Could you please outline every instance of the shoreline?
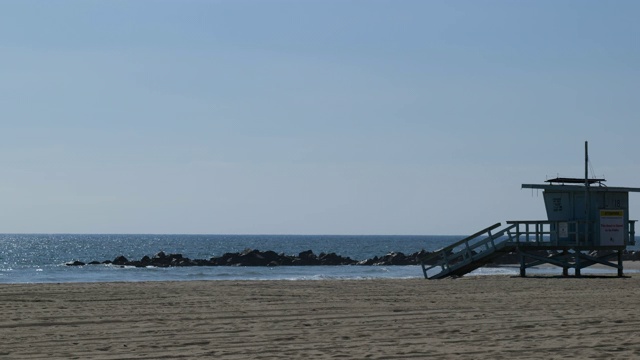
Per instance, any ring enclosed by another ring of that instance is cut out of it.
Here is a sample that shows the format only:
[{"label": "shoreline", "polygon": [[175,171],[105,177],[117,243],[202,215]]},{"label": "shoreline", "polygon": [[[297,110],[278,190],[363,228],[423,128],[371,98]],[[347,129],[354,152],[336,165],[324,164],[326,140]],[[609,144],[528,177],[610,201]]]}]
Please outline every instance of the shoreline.
[{"label": "shoreline", "polygon": [[74,358],[112,359],[193,358],[214,357],[228,359],[335,358],[434,358],[438,359],[507,358],[631,358],[640,356],[640,346],[634,335],[640,320],[636,310],[640,275],[625,277],[518,277],[500,275],[466,277],[433,281],[422,279],[329,280],[207,281],[177,281],[118,283],[0,284],[0,324],[3,340],[0,356],[11,358]]},{"label": "shoreline", "polygon": [[[315,281],[334,280],[401,279],[424,279],[420,265],[398,266],[354,266],[350,265],[334,266],[288,266],[266,267],[254,266],[192,267],[146,268],[106,265],[79,267],[71,267],[60,265],[55,267],[18,269],[0,273],[0,284],[91,283],[165,281],[258,281],[281,280],[300,281],[311,280]],[[515,264],[485,266],[464,277],[493,276],[519,276],[519,265]],[[527,276],[554,276],[562,274],[561,268],[546,264],[527,269]],[[617,269],[605,266],[595,265],[582,270],[584,276],[617,276]],[[624,266],[624,275],[640,274],[640,261],[631,262],[625,261]]]}]

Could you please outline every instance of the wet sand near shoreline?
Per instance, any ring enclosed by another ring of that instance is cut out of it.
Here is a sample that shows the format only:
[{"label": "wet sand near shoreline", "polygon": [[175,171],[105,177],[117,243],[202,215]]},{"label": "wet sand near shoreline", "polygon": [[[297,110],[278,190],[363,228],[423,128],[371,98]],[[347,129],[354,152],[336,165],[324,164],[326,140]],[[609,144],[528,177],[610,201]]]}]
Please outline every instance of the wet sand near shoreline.
[{"label": "wet sand near shoreline", "polygon": [[89,359],[180,359],[212,358],[231,359],[320,359],[343,358],[366,359],[478,359],[562,359],[566,358],[621,359],[640,357],[640,314],[638,307],[640,292],[640,277],[591,277],[577,278],[543,277],[475,276],[434,281],[419,279],[288,281],[214,281],[115,283],[15,284],[0,285],[0,359]]}]

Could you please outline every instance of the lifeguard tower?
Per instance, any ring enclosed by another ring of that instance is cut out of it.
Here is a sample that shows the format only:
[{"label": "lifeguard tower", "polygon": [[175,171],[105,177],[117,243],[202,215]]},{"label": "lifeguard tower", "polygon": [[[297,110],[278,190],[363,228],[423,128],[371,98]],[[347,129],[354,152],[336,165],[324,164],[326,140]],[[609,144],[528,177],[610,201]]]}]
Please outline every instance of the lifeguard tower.
[{"label": "lifeguard tower", "polygon": [[[574,269],[575,276],[581,276],[581,270],[595,264],[599,264],[617,269],[617,276],[623,276],[622,254],[628,245],[635,245],[635,220],[629,220],[629,192],[640,192],[640,188],[616,187],[608,187],[604,185],[605,179],[588,178],[588,143],[585,141],[585,178],[558,178],[546,180],[546,184],[523,184],[521,188],[542,190],[548,220],[524,221],[507,221],[507,227],[500,229],[501,224],[497,223],[451,245],[437,251],[422,259],[422,268],[426,279],[461,276],[474,270],[507,253],[517,253],[520,264],[520,276],[526,276],[526,269],[543,264],[551,264],[562,268],[565,276],[569,276],[569,269]],[[610,262],[615,256],[618,261]]]}]

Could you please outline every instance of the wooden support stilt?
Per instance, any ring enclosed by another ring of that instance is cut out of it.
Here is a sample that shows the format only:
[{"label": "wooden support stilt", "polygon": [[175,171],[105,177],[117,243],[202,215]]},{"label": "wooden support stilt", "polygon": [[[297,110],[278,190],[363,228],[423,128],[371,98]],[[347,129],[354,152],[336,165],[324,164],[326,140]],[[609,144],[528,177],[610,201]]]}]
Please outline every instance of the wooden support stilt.
[{"label": "wooden support stilt", "polygon": [[520,260],[520,277],[526,277],[526,270],[525,257],[523,252],[519,249],[518,248],[518,252]]},{"label": "wooden support stilt", "polygon": [[567,260],[568,252],[565,248],[562,252],[562,257],[564,261],[563,271],[563,275],[564,277],[568,277],[569,275],[567,263]]},{"label": "wooden support stilt", "polygon": [[617,251],[618,267],[618,277],[623,277],[623,250],[619,250]]}]

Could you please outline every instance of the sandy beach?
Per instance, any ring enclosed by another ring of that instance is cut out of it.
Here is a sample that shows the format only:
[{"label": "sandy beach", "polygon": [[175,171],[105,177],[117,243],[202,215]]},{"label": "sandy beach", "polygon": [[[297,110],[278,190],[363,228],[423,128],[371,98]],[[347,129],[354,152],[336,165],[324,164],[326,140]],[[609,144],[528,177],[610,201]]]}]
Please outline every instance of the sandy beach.
[{"label": "sandy beach", "polygon": [[640,293],[640,276],[621,278],[524,278],[501,276],[478,276],[435,281],[423,280],[235,281],[0,285],[0,358],[5,359],[130,359],[188,358],[259,359],[343,358],[366,359],[434,358],[445,359],[512,359],[516,358],[545,359],[585,358],[600,359],[640,357],[640,312],[638,308]]}]

